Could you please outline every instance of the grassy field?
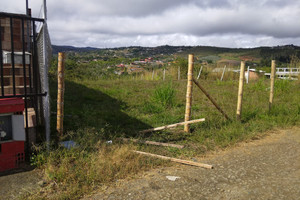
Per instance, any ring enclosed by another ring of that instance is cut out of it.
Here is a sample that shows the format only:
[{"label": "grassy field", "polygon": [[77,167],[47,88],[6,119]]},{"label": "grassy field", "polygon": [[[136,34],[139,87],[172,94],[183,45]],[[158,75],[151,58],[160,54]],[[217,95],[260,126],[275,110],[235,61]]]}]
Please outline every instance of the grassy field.
[{"label": "grassy field", "polygon": [[[98,80],[82,79],[78,80],[67,78],[66,83],[65,104],[65,118],[64,122],[65,132],[64,140],[75,140],[78,146],[70,150],[54,145],[50,152],[40,150],[37,155],[32,158],[32,162],[43,170],[44,175],[47,185],[40,190],[26,195],[23,199],[76,199],[95,190],[100,190],[111,184],[115,184],[117,180],[132,177],[137,173],[162,165],[171,165],[171,163],[134,154],[130,150],[138,150],[187,159],[203,155],[207,151],[228,147],[242,141],[258,138],[267,130],[288,127],[300,124],[300,86],[299,82],[276,80],[274,105],[272,111],[268,112],[269,80],[262,79],[245,85],[243,102],[242,121],[238,123],[235,118],[238,84],[236,80],[217,81],[200,79],[199,81],[233,120],[227,122],[195,85],[193,89],[192,119],[205,118],[205,122],[191,125],[191,133],[183,133],[183,127],[142,135],[138,132],[145,129],[184,121],[186,84],[186,80],[147,81],[143,80]],[[163,142],[182,144],[187,146],[181,150],[173,148],[159,147],[133,144],[124,144],[117,139],[121,137],[132,137]],[[51,108],[54,113],[56,109],[56,80],[54,75],[51,80]],[[52,133],[55,138],[55,115],[52,115]]]}]

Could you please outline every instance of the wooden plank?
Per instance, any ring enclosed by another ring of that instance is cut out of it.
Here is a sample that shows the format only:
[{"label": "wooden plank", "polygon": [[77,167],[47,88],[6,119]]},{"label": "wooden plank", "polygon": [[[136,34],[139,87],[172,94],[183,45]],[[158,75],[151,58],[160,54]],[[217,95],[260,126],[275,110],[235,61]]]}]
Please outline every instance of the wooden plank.
[{"label": "wooden plank", "polygon": [[122,138],[123,141],[130,142],[141,143],[146,144],[159,146],[172,147],[181,149],[184,148],[184,145],[171,144],[169,143],[164,143],[152,141],[145,141],[134,139]]},{"label": "wooden plank", "polygon": [[155,128],[148,129],[146,130],[140,131],[140,133],[145,133],[155,131],[161,130],[165,129],[172,128],[183,125],[190,124],[194,123],[201,122],[205,121],[205,118],[201,118],[203,119],[192,120],[184,122],[177,123],[175,124],[167,125]]},{"label": "wooden plank", "polygon": [[213,169],[213,166],[211,165],[190,161],[179,159],[174,158],[165,156],[157,155],[158,154],[153,154],[145,152],[137,151],[132,151],[138,154],[154,157],[166,160],[170,160],[170,161],[179,163],[193,166],[201,167],[209,169]]}]

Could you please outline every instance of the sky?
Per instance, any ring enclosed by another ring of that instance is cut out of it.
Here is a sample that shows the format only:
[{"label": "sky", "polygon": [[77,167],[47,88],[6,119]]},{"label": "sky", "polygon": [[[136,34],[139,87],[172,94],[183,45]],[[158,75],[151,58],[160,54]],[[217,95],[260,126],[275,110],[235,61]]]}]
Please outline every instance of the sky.
[{"label": "sky", "polygon": [[[262,46],[272,46],[292,44],[300,47],[300,0],[47,0],[48,24],[52,44],[59,45],[68,45],[80,47],[94,47],[103,48],[133,46],[142,46],[151,47],[163,45],[208,46],[248,48]],[[25,0],[0,0],[0,12],[25,13]],[[42,9],[43,0],[28,0],[34,17],[42,17]]]}]

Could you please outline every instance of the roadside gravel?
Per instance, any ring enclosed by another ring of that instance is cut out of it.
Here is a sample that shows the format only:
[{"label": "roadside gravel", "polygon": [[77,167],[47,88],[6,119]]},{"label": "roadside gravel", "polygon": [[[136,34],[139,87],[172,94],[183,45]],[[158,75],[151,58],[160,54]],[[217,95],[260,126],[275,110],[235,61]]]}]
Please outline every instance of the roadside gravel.
[{"label": "roadside gravel", "polygon": [[[282,130],[274,131],[262,139],[240,144],[238,146],[219,152],[212,153],[204,158],[196,159],[200,162],[211,164],[215,167],[212,170],[188,166],[181,165],[153,170],[134,180],[120,182],[114,187],[107,188],[105,192],[101,192],[85,198],[83,200],[99,200],[105,199],[112,200],[125,199],[140,200],[183,199],[195,199],[199,200],[218,199],[286,199],[293,200],[300,199],[300,127],[287,130]],[[172,176],[181,177],[173,181],[167,179],[166,176]]]}]

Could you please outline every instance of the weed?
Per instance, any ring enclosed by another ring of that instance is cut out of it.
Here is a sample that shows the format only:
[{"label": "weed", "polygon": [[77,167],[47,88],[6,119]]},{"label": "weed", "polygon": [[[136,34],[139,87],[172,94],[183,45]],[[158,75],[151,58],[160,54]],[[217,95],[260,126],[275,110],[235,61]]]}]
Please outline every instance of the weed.
[{"label": "weed", "polygon": [[144,103],[143,110],[146,113],[159,113],[164,111],[164,109],[162,105],[161,104],[157,104],[152,102],[147,101]]},{"label": "weed", "polygon": [[251,89],[253,89],[255,91],[264,91],[268,88],[266,88],[265,80],[263,79],[259,79],[259,80],[255,82],[256,83],[250,85]]},{"label": "weed", "polygon": [[[80,141],[80,139],[75,141],[78,142],[78,146],[70,149],[60,147],[49,152],[47,151],[41,151],[38,155],[33,158],[33,162],[40,167],[44,169],[45,176],[44,177],[49,184],[41,189],[44,192],[39,192],[25,195],[23,199],[79,199],[83,194],[91,192],[93,190],[98,189],[103,184],[111,183],[119,179],[123,179],[130,175],[132,175],[144,170],[163,164],[167,162],[158,159],[148,158],[135,154],[131,151],[137,148],[129,145],[123,145],[118,143],[108,144],[104,141],[98,140],[96,141],[86,143],[86,140]],[[52,187],[50,191],[48,187]],[[54,185],[50,183],[55,183]]]},{"label": "weed", "polygon": [[282,91],[286,91],[287,93],[290,89],[291,81],[286,79],[282,79],[284,80],[276,80],[274,86],[277,90]]},{"label": "weed", "polygon": [[175,90],[172,85],[171,81],[170,83],[160,86],[155,89],[154,94],[152,98],[153,101],[157,103],[162,105],[165,108],[172,107],[174,105],[175,95]]}]

